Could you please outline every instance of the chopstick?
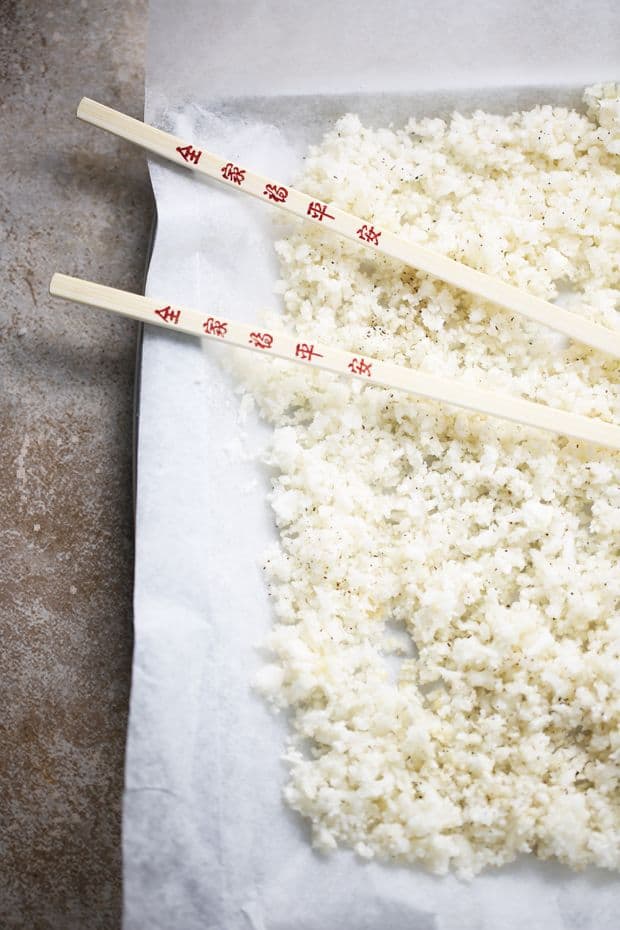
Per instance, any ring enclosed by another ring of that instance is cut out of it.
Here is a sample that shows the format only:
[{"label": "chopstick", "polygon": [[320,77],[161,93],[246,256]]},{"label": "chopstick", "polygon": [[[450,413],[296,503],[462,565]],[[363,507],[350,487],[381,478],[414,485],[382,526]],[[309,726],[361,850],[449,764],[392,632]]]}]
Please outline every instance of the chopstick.
[{"label": "chopstick", "polygon": [[211,153],[203,148],[84,97],[77,110],[78,118],[136,144],[149,151],[243,191],[293,214],[332,230],[347,238],[367,246],[371,250],[397,259],[414,268],[431,274],[454,286],[554,329],[579,342],[620,358],[620,334],[447,257],[410,242],[340,209]]},{"label": "chopstick", "polygon": [[156,299],[134,294],[61,274],[54,274],[50,283],[50,293],[54,296],[93,306],[148,323],[258,352],[264,356],[275,357],[359,379],[365,383],[401,390],[412,394],[563,435],[590,442],[616,450],[620,450],[620,427],[595,419],[552,408],[542,404],[478,388],[460,381],[440,377],[366,356],[291,336],[281,332],[267,331],[261,326],[230,320]]}]

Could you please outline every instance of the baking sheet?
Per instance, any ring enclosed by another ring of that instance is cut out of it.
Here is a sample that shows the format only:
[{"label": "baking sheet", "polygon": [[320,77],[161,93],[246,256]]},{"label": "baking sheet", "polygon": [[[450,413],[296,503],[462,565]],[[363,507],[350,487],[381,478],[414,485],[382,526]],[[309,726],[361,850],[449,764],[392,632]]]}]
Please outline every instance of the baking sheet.
[{"label": "baking sheet", "polygon": [[[252,418],[242,424],[233,384],[221,371],[218,354],[226,349],[157,329],[146,329],[141,376],[136,539],[135,648],[124,806],[124,929],[295,930],[520,930],[524,927],[615,929],[620,882],[600,871],[576,875],[559,866],[526,859],[467,884],[409,869],[362,862],[346,850],[326,858],[311,851],[306,824],[282,805],[281,788],[287,773],[278,760],[286,737],[286,720],[271,715],[249,685],[262,660],[257,648],[272,623],[259,558],[275,533],[266,499],[270,477],[253,459],[268,430]],[[504,111],[538,102],[571,103],[579,99],[574,85],[613,76],[620,19],[610,3],[533,5],[484,2],[466,10],[455,4],[353,3],[235,2],[151,2],[146,120],[286,181],[294,175],[304,151],[341,114],[352,109],[374,125],[479,106]],[[157,201],[158,227],[147,287],[148,294],[250,320],[261,306],[275,306],[274,210],[173,166],[153,162],[151,170]],[[546,89],[523,85],[553,83]]]}]

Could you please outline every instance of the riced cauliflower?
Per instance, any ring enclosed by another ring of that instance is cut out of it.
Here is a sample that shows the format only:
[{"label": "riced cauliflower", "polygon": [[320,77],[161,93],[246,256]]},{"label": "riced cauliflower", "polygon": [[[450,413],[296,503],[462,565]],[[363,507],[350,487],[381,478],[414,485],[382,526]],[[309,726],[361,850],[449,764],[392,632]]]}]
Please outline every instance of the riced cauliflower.
[{"label": "riced cauliflower", "polygon": [[[285,756],[290,772],[284,794],[290,806],[310,820],[317,848],[353,847],[360,855],[420,864],[439,874],[451,869],[466,877],[529,852],[579,868],[589,864],[620,868],[620,455],[584,444],[296,365],[238,358],[244,386],[275,430],[267,461],[276,471],[272,502],[281,540],[265,561],[277,619],[268,643],[274,659],[261,673],[259,686],[274,705],[292,710],[293,738]],[[481,112],[453,118],[412,120],[403,128],[370,129],[352,114],[342,118],[306,159],[299,187],[360,217],[614,328],[619,328],[620,232],[620,95],[616,85],[600,85],[585,92],[587,115],[546,105],[505,117]],[[284,315],[276,324],[311,339],[509,392],[611,422],[619,421],[618,362],[403,265],[306,223],[278,244]]]}]

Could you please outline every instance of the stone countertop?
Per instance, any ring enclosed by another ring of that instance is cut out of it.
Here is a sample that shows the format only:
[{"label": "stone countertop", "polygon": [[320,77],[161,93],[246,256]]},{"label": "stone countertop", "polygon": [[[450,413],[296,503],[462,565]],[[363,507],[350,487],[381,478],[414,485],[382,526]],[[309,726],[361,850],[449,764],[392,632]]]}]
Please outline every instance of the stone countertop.
[{"label": "stone countertop", "polygon": [[49,298],[48,287],[52,272],[58,271],[141,292],[152,213],[152,199],[143,152],[74,119],[79,98],[85,94],[138,117],[142,114],[147,0],[67,0],[4,0],[0,20],[0,102],[3,181],[0,187],[0,273],[3,279],[0,319],[0,579],[2,750],[0,754],[0,845],[3,861],[0,880],[0,927],[34,930],[109,930],[120,926],[121,889],[120,812],[132,642],[131,613],[133,558],[132,493],[133,386],[137,330],[132,322]]}]

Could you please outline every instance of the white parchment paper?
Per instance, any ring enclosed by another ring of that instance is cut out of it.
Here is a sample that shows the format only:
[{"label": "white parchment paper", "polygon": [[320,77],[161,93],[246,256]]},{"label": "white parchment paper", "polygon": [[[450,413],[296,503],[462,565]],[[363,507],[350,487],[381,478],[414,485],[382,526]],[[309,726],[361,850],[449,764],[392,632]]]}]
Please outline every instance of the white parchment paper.
[{"label": "white parchment paper", "polygon": [[[491,930],[613,930],[619,925],[620,881],[599,871],[576,875],[559,866],[527,859],[467,884],[415,870],[361,862],[347,850],[326,858],[311,851],[306,825],[281,803],[281,789],[286,773],[279,760],[286,734],[286,720],[271,715],[249,685],[262,660],[256,648],[272,623],[259,558],[275,534],[268,505],[269,476],[251,457],[266,437],[266,428],[254,420],[241,425],[233,384],[221,371],[215,347],[158,329],[148,329],[144,339],[139,424],[134,664],[124,806],[124,926],[126,930]],[[538,102],[578,103],[577,85],[612,78],[620,61],[620,16],[611,2],[538,4],[489,0],[468,6],[451,2],[319,2],[151,0],[146,120],[266,173],[290,182],[305,150],[340,114],[352,110],[374,125],[480,107],[504,111]],[[270,207],[165,163],[153,162],[151,172],[157,200],[158,228],[146,291],[151,295],[251,320],[260,307],[276,305],[273,212]]]}]

